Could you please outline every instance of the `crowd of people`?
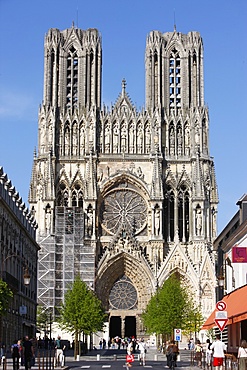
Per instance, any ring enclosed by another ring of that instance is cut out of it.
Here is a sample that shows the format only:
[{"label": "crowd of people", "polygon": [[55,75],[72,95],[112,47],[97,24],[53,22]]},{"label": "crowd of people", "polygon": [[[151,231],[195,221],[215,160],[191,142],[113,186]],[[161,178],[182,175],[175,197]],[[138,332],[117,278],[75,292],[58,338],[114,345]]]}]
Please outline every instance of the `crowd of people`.
[{"label": "crowd of people", "polygon": [[13,362],[13,370],[19,370],[20,366],[24,366],[26,370],[30,370],[33,365],[34,367],[35,361],[35,356],[38,350],[54,350],[54,368],[59,364],[62,368],[64,365],[64,352],[67,346],[62,345],[60,336],[59,335],[55,341],[55,337],[51,340],[46,337],[42,338],[44,339],[29,338],[27,334],[23,339],[19,340],[15,340],[11,346],[11,355]]},{"label": "crowd of people", "polygon": [[[62,368],[64,365],[64,353],[66,346],[62,344],[60,336],[51,340],[46,337],[37,339],[30,339],[27,335],[21,340],[15,340],[11,347],[11,351],[13,362],[13,370],[19,370],[21,364],[27,370],[31,369],[35,362],[35,354],[37,349],[39,350],[54,349],[54,368],[59,364]],[[220,335],[216,335],[215,339],[212,343],[208,338],[204,346],[197,338],[194,342],[193,338],[190,339],[188,345],[188,349],[193,351],[197,366],[202,367],[202,357],[204,353],[206,363],[209,369],[211,365],[217,370],[222,370],[223,368],[226,351],[226,345],[222,341]],[[138,353],[137,358],[141,365],[145,366],[146,362],[146,355],[149,343],[144,340],[144,338],[138,339],[134,337],[126,338],[115,337],[110,339],[107,344],[105,339],[100,339],[99,344],[100,349],[126,349],[126,366],[131,367],[135,359],[135,354]],[[167,367],[172,368],[172,361],[175,368],[176,367],[179,354],[179,348],[173,339],[162,346],[162,350],[167,358]],[[238,360],[239,370],[247,370],[247,344],[246,340],[242,340],[238,349]]]},{"label": "crowd of people", "polygon": [[11,347],[11,351],[13,362],[13,370],[19,370],[20,365],[21,365],[25,366],[25,370],[29,370],[34,365],[35,357],[35,349],[33,343],[29,338],[30,337],[26,336],[21,340],[15,340]]}]

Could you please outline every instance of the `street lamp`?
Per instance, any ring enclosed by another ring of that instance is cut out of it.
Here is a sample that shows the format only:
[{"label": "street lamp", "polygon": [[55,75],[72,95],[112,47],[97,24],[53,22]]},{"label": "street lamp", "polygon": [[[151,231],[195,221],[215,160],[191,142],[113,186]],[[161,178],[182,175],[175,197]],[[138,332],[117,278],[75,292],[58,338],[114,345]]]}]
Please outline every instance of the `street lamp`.
[{"label": "street lamp", "polygon": [[219,287],[224,287],[224,280],[225,280],[223,272],[223,264],[220,269],[220,272],[217,278],[218,279],[218,283]]},{"label": "street lamp", "polygon": [[[4,264],[9,258],[14,257],[18,258],[22,263],[23,261],[23,259],[17,254],[10,254],[4,259],[2,261],[1,265],[0,278],[3,279],[3,268]],[[26,286],[30,284],[30,279],[31,279],[30,275],[28,271],[28,267],[26,265],[23,269],[23,275],[24,285],[26,285]]]},{"label": "street lamp", "polygon": [[28,271],[28,267],[25,267],[24,270],[23,278],[24,280],[24,285],[26,285],[26,286],[30,284],[30,279],[31,279],[30,275]]}]

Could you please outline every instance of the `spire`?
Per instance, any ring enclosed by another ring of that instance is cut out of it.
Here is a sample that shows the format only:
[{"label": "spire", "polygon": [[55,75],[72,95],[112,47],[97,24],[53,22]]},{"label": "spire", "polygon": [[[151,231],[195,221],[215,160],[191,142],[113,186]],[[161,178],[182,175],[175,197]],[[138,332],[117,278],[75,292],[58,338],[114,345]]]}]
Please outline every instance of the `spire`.
[{"label": "spire", "polygon": [[127,84],[125,79],[123,79],[122,82],[122,97],[124,97],[126,93],[126,86]]},{"label": "spire", "polygon": [[31,179],[30,183],[28,199],[29,203],[34,201],[36,197],[35,194],[36,193],[37,179],[36,167],[37,159],[36,148],[34,148],[33,161],[32,171],[31,175]]}]

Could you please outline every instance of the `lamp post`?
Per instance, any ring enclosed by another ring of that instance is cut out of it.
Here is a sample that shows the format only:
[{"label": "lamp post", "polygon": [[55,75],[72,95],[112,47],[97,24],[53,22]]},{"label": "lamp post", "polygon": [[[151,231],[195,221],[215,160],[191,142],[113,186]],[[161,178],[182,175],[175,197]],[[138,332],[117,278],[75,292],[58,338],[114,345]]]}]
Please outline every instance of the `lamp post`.
[{"label": "lamp post", "polygon": [[223,265],[221,265],[219,275],[217,276],[219,289],[219,297],[218,297],[220,301],[222,299],[224,295],[224,291],[225,279],[223,271]]}]

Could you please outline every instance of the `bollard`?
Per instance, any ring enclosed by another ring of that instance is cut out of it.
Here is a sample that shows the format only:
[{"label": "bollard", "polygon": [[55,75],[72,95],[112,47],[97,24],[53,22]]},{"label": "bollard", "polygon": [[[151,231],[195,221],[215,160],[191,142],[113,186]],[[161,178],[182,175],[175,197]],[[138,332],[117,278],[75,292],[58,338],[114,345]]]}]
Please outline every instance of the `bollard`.
[{"label": "bollard", "polygon": [[100,354],[97,354],[97,361],[100,361]]},{"label": "bollard", "polygon": [[3,370],[6,370],[6,366],[7,368],[6,363],[6,357],[4,356],[2,356],[2,358]]},{"label": "bollard", "polygon": [[158,359],[158,355],[156,354],[154,354],[154,361],[157,361]]},{"label": "bollard", "polygon": [[77,355],[76,360],[77,361],[81,360],[80,359],[80,355]]},{"label": "bollard", "polygon": [[117,355],[115,354],[113,355],[114,361],[117,360]]}]

